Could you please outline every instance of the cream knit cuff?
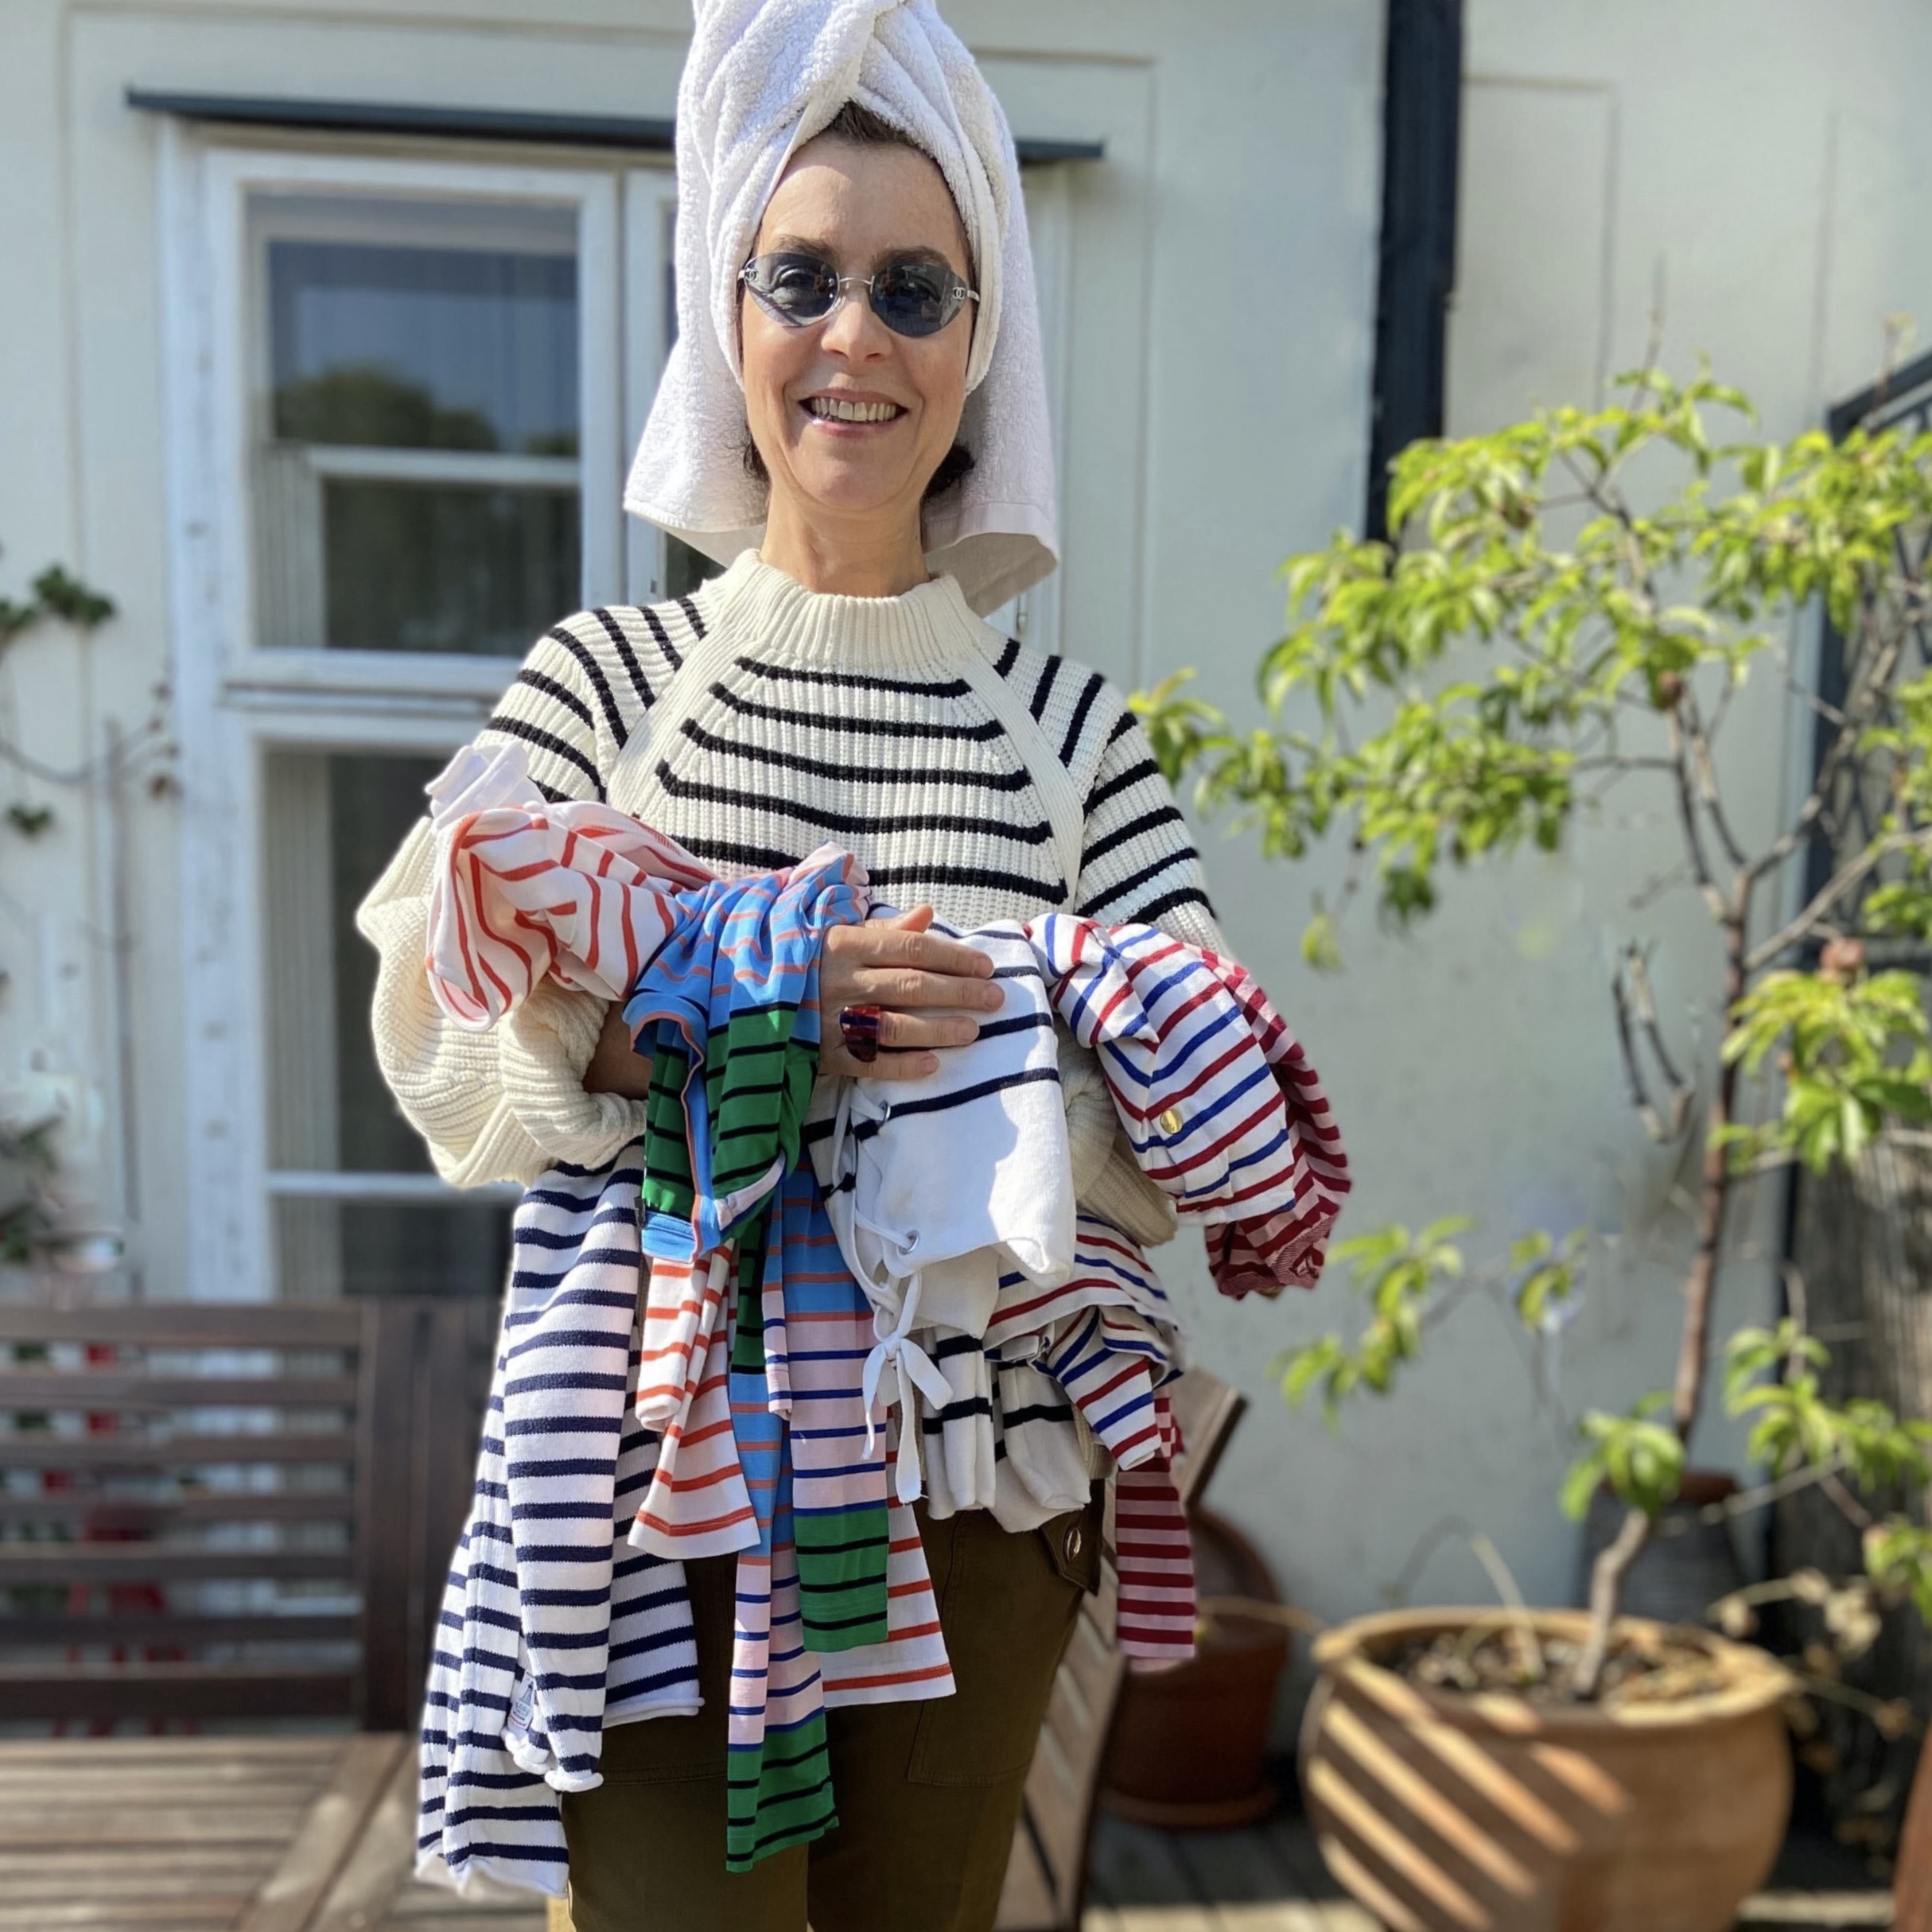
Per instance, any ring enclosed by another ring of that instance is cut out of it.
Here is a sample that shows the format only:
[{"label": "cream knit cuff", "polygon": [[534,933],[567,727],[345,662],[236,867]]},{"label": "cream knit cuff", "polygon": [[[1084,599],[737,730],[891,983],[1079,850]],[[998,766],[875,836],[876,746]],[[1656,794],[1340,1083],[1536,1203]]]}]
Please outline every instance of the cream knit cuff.
[{"label": "cream knit cuff", "polygon": [[614,1094],[586,1092],[582,1082],[602,1028],[606,1003],[593,994],[564,988],[547,980],[498,1026],[499,1061],[503,1095],[517,1124],[545,1156],[546,1164],[562,1160],[589,1167],[601,1166],[644,1130],[646,1102]]}]

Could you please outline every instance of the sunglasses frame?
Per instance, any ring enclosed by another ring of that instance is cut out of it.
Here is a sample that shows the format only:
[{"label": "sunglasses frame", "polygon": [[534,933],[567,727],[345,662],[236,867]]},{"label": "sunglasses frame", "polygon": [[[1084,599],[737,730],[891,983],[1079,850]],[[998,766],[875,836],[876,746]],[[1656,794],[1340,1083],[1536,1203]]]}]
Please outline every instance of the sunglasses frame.
[{"label": "sunglasses frame", "polygon": [[[781,250],[748,259],[738,272],[737,279],[766,313],[787,328],[810,328],[830,320],[853,289],[864,289],[871,312],[893,333],[908,340],[927,340],[943,332],[966,310],[967,303],[981,301],[981,294],[947,264],[889,264],[870,276],[838,275],[832,262],[797,250]],[[919,332],[897,328],[880,309],[874,285],[880,278],[907,265],[932,269],[947,278],[941,298],[950,309],[931,330]],[[752,279],[753,271],[760,262],[777,260],[811,263],[830,273],[836,288],[832,299],[822,314],[807,317],[795,317],[776,306],[770,293]]]}]

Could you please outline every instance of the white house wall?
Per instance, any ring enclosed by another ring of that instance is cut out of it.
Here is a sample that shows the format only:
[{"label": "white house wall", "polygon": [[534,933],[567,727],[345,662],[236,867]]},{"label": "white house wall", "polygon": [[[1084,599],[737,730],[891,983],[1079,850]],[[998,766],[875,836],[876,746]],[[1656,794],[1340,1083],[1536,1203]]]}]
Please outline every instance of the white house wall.
[{"label": "white house wall", "polygon": [[[1281,628],[1277,563],[1358,516],[1364,489],[1379,165],[1380,9],[1362,0],[954,0],[949,8],[1026,134],[1106,138],[1108,161],[1072,173],[1063,645],[1126,682],[1196,664],[1215,695],[1244,698],[1255,656]],[[1604,973],[1634,890],[1669,853],[1668,825],[1644,819],[1635,839],[1589,831],[1571,856],[1455,883],[1443,915],[1408,942],[1355,920],[1346,978],[1313,979],[1295,950],[1311,886],[1336,878],[1331,859],[1282,869],[1208,832],[1203,845],[1231,940],[1272,986],[1330,1083],[1361,1180],[1349,1226],[1471,1211],[1497,1242],[1523,1224],[1592,1222],[1622,1245],[1560,1353],[1537,1363],[1483,1308],[1438,1337],[1403,1404],[1354,1413],[1335,1435],[1281,1408],[1266,1364],[1285,1343],[1354,1320],[1341,1283],[1276,1308],[1194,1302],[1199,1356],[1253,1398],[1214,1495],[1266,1550],[1290,1594],[1327,1616],[1370,1607],[1430,1526],[1457,1514],[1494,1535],[1533,1598],[1568,1593],[1575,1542],[1550,1500],[1564,1448],[1538,1371],[1573,1409],[1666,1381],[1676,1234],[1657,1214],[1670,1177],[1627,1118],[1610,1047]],[[1587,399],[1607,371],[1641,355],[1657,298],[1672,367],[1706,349],[1787,433],[1872,373],[1886,313],[1932,313],[1932,257],[1920,244],[1932,130],[1907,91],[1932,58],[1932,16],[1903,2],[1833,8],[1777,0],[1583,6],[1565,0],[1471,0],[1460,287],[1450,363],[1453,426],[1486,427],[1534,400]],[[122,104],[126,86],[655,115],[671,111],[686,16],[671,0],[518,4],[95,6],[0,0],[0,592],[59,558],[115,597],[122,613],[85,652],[50,632],[10,652],[0,690],[37,756],[72,764],[98,751],[109,718],[134,724],[178,647],[170,559],[202,554],[167,524],[159,122]],[[189,1062],[221,1044],[187,1034],[185,974],[221,975],[231,935],[182,929],[183,814],[223,807],[191,765],[185,803],[138,801],[132,814],[132,1044],[140,1258],[151,1293],[197,1293],[185,1203],[196,1138],[234,1130],[185,1103]],[[32,844],[0,826],[0,1076],[41,1057],[72,1067],[113,1103],[119,1063],[107,954],[106,836],[99,811],[56,794],[57,828]],[[1784,787],[1788,720],[1768,682],[1739,725],[1752,811],[1762,823]],[[1423,1576],[1430,1595],[1486,1594],[1479,1572],[1450,1547]],[[127,1174],[109,1134],[92,1183],[104,1213],[125,1214]],[[1676,1019],[1701,980],[1681,944],[1664,981]],[[1641,1314],[1611,1287],[1619,1268],[1653,1290]],[[1694,918],[1664,914],[1671,938],[1694,936]]]}]

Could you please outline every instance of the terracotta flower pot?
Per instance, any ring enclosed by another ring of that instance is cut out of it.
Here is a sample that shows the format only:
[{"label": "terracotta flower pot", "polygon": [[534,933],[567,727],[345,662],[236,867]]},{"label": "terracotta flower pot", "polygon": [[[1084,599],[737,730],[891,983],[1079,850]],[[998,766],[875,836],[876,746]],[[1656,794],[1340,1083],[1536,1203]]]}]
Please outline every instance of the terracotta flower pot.
[{"label": "terracotta flower pot", "polygon": [[[1313,1648],[1320,1677],[1304,1724],[1300,1754],[1303,1788],[1325,1860],[1338,1880],[1394,1932],[1725,1932],[1741,1900],[1764,1880],[1782,1840],[1791,1797],[1790,1759],[1779,1703],[1792,1686],[1786,1673],[1764,1652],[1697,1632],[1721,1671],[1721,1689],[1673,1704],[1541,1708],[1510,1695],[1454,1693],[1410,1682],[1378,1662],[1409,1644],[1495,1619],[1494,1611],[1437,1609],[1368,1616],[1324,1635]],[[1588,1620],[1578,1612],[1532,1611],[1538,1633],[1580,1639]],[[1627,1627],[1656,1635],[1662,1626],[1627,1622]]]}]

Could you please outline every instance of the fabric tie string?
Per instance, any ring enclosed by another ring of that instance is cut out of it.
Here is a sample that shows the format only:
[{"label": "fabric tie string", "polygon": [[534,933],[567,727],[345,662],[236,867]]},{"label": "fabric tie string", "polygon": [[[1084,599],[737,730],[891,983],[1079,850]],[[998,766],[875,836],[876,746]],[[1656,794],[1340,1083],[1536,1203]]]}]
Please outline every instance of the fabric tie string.
[{"label": "fabric tie string", "polygon": [[889,1364],[896,1370],[900,1424],[895,1486],[899,1501],[909,1505],[924,1493],[919,1448],[915,1391],[941,1409],[950,1401],[950,1391],[943,1374],[912,1334],[918,1314],[921,1277],[916,1273],[910,1277],[910,1284],[895,1322],[885,1328],[884,1314],[875,1315],[874,1327],[880,1338],[863,1365],[861,1390],[866,1415],[866,1454],[873,1452],[877,1420],[875,1406],[885,1369]]}]

